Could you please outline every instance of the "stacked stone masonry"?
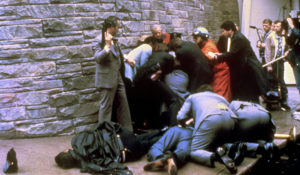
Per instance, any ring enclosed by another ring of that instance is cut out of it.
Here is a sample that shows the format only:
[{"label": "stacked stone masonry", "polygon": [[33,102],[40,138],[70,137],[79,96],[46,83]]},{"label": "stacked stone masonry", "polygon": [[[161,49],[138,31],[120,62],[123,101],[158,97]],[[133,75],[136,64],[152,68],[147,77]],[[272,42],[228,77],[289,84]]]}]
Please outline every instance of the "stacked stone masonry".
[{"label": "stacked stone masonry", "polygon": [[99,94],[94,87],[95,62],[93,56],[92,44],[96,36],[101,33],[101,25],[104,19],[111,15],[115,15],[122,19],[122,26],[119,41],[122,49],[125,53],[135,46],[139,37],[144,34],[150,34],[150,27],[154,24],[161,24],[165,32],[181,32],[184,40],[191,40],[191,34],[196,26],[206,26],[211,33],[211,37],[215,42],[221,33],[220,26],[224,20],[232,20],[238,23],[238,5],[236,0],[0,0],[0,138],[10,138],[33,137],[73,134],[94,126],[97,120]]}]

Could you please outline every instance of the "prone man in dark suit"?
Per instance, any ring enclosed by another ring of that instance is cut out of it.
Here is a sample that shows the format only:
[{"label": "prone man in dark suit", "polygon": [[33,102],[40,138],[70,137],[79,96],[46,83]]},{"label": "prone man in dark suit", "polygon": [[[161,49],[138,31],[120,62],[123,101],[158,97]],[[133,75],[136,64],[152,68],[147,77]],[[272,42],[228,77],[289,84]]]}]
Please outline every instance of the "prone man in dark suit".
[{"label": "prone man in dark suit", "polygon": [[124,74],[124,62],[122,54],[119,46],[116,39],[113,38],[117,33],[119,29],[120,23],[120,19],[114,16],[111,16],[104,20],[102,31],[102,34],[97,39],[96,43],[93,48],[95,52],[94,56],[96,61],[96,65],[95,86],[100,93],[100,105],[98,123],[102,123],[104,121],[110,121],[112,116],[113,104],[117,104],[117,115],[116,113],[117,122],[129,130],[133,130],[131,121],[131,117],[129,107],[125,90],[125,86],[122,78]]}]

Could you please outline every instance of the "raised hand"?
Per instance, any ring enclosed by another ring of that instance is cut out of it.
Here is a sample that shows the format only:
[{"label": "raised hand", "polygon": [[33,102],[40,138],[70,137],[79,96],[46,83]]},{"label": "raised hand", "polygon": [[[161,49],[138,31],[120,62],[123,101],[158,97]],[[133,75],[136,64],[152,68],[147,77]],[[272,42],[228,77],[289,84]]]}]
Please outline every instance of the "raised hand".
[{"label": "raised hand", "polygon": [[106,32],[104,33],[105,37],[106,44],[109,48],[111,46],[113,37],[110,33]]}]

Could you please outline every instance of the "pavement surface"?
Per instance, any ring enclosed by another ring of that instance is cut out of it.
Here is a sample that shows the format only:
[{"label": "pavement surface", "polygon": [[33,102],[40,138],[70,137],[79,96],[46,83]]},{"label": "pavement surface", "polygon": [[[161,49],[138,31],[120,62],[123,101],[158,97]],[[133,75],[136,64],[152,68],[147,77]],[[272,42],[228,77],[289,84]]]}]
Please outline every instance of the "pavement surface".
[{"label": "pavement surface", "polygon": [[[6,160],[6,155],[10,148],[12,147],[16,150],[19,167],[19,171],[15,175],[87,175],[87,173],[80,173],[80,170],[75,168],[66,170],[60,168],[55,164],[54,157],[60,152],[70,148],[71,147],[70,143],[73,136],[61,136],[59,137],[50,137],[38,138],[24,139],[0,140],[0,175],[4,175],[3,170],[3,166]],[[196,164],[191,161],[179,170],[178,175],[197,175],[226,174],[230,174],[224,166],[216,162],[216,168],[211,168]],[[290,128],[296,125],[298,136],[300,132],[300,121],[293,119],[291,112],[273,111],[272,114],[274,120],[277,127],[277,133],[289,133]],[[141,160],[135,162],[125,163],[135,175],[164,175],[169,174],[165,171],[159,172],[147,172],[143,171],[143,166],[147,163],[145,155]],[[292,112],[296,108],[300,109],[300,95],[295,87],[289,87],[289,104],[292,108]],[[259,159],[247,158],[238,167],[238,174],[247,174]],[[288,143],[284,140],[275,140],[276,144],[283,148]]]}]

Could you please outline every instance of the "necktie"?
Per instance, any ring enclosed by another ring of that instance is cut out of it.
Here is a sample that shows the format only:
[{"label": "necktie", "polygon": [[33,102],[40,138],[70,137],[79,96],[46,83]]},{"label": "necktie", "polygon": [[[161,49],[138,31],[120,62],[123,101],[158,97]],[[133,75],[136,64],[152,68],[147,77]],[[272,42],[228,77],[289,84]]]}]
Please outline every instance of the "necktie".
[{"label": "necktie", "polygon": [[278,57],[282,56],[282,37],[277,37],[278,41],[278,49],[276,55],[276,57]]}]

